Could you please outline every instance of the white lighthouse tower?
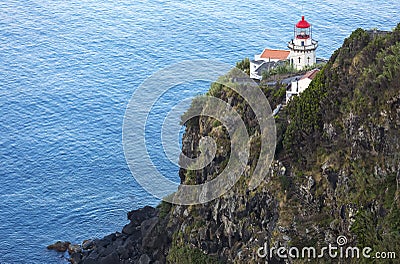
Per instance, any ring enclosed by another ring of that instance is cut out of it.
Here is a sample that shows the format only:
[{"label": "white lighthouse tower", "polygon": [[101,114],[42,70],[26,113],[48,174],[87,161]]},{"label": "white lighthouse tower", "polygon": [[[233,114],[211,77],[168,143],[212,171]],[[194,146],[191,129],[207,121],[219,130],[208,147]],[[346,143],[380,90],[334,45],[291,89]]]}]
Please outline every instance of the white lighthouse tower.
[{"label": "white lighthouse tower", "polygon": [[312,29],[311,25],[305,19],[303,15],[302,18],[295,26],[294,29],[294,38],[288,44],[288,48],[290,49],[290,53],[288,57],[291,65],[296,69],[299,70],[303,69],[304,67],[312,65],[316,63],[316,50],[318,46],[318,42],[312,39]]}]

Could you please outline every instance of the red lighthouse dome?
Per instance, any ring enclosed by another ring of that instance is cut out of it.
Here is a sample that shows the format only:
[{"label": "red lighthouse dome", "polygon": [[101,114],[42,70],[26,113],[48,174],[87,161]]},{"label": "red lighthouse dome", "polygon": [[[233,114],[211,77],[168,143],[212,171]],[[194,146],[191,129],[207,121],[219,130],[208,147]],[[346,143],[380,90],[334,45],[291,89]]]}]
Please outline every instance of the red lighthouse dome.
[{"label": "red lighthouse dome", "polygon": [[297,28],[309,28],[311,26],[305,19],[303,15],[302,18],[296,25]]},{"label": "red lighthouse dome", "polygon": [[310,39],[312,30],[311,29],[311,24],[306,21],[303,15],[302,18],[299,22],[298,21],[294,28],[295,35],[295,39]]}]

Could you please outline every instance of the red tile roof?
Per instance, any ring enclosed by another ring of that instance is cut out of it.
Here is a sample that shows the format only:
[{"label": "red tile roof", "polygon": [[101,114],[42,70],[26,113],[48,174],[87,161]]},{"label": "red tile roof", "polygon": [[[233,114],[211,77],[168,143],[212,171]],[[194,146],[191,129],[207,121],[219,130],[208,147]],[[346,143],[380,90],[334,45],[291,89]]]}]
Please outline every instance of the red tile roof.
[{"label": "red tile roof", "polygon": [[315,69],[310,71],[309,71],[304,75],[303,76],[301,79],[301,80],[304,79],[308,78],[309,79],[313,80],[317,74],[320,70],[319,69]]},{"label": "red tile roof", "polygon": [[273,59],[284,60],[288,58],[290,51],[286,50],[280,50],[268,49],[264,49],[264,50],[260,56],[260,58],[267,59]]}]

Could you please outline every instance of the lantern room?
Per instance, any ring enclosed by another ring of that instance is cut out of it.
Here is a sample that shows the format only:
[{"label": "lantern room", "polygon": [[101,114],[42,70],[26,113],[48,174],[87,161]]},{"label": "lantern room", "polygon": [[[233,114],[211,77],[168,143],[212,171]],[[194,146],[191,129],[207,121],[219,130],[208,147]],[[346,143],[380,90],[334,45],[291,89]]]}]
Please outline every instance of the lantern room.
[{"label": "lantern room", "polygon": [[307,39],[311,38],[312,30],[311,31],[311,26],[305,19],[303,15],[302,18],[295,26],[294,33],[296,39]]}]

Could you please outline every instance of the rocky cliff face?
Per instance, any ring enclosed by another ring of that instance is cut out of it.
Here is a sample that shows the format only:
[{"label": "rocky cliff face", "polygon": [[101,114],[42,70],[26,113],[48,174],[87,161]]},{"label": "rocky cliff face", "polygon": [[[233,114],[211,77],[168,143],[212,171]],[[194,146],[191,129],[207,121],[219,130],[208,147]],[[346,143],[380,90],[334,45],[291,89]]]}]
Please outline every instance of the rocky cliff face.
[{"label": "rocky cliff face", "polygon": [[[400,103],[400,24],[393,32],[385,34],[358,29],[344,42],[343,47],[336,51],[328,63],[301,97],[294,99],[276,119],[279,137],[276,158],[269,170],[267,180],[253,191],[247,191],[247,182],[259,156],[260,132],[253,112],[242,98],[224,86],[213,85],[209,93],[226,101],[242,116],[250,133],[250,158],[247,168],[235,186],[222,197],[203,205],[178,206],[161,203],[157,209],[147,208],[131,212],[128,216],[131,222],[120,232],[87,244],[72,252],[72,263],[259,263],[269,259],[270,263],[291,262],[308,262],[304,259],[280,259],[275,253],[271,259],[256,254],[275,246],[297,247],[312,246],[320,248],[328,244],[337,245],[337,237],[341,235],[347,238],[347,245],[364,247],[369,245],[374,251],[396,252],[400,258]],[[183,152],[191,158],[199,155],[199,141],[202,136],[210,136],[216,139],[218,146],[216,157],[210,165],[199,171],[180,170],[181,181],[188,184],[202,183],[213,178],[225,168],[230,151],[228,135],[222,125],[211,118],[202,117],[188,121],[183,141]],[[272,103],[279,102],[282,93],[261,87]],[[346,263],[367,263],[368,259],[345,259]],[[328,258],[320,258],[316,263],[331,262]]]}]

